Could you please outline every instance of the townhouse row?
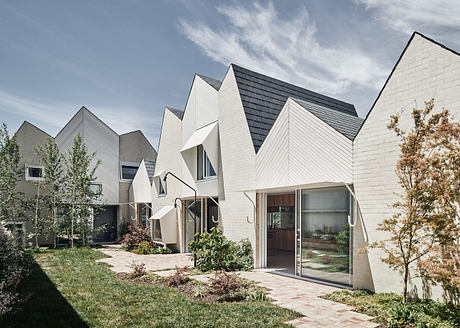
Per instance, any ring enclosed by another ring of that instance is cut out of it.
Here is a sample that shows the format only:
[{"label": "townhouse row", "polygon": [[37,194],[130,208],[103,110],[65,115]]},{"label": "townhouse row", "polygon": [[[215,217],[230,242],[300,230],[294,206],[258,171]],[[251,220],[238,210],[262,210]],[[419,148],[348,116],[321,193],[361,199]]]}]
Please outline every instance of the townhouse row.
[{"label": "townhouse row", "polygon": [[[380,260],[382,254],[377,248],[362,252],[368,243],[385,238],[384,233],[377,230],[378,223],[394,214],[392,206],[400,189],[395,171],[399,153],[398,139],[387,127],[391,115],[402,111],[401,121],[402,127],[409,127],[411,108],[424,106],[424,101],[434,98],[437,109],[447,108],[460,119],[460,58],[457,53],[418,33],[414,32],[364,121],[359,118],[353,105],[264,75],[233,64],[228,69],[222,82],[196,73],[184,110],[165,107],[156,165],[149,192],[146,178],[134,177],[132,202],[149,204],[153,211],[149,219],[153,238],[182,252],[188,252],[188,242],[192,240],[195,232],[205,232],[218,225],[222,227],[225,235],[232,240],[248,239],[253,247],[256,267],[270,268],[281,274],[344,286],[381,292],[401,290],[401,278]],[[411,278],[412,292],[438,298],[442,296],[440,290],[427,290],[416,276]],[[136,192],[137,185],[146,187],[143,192]]]},{"label": "townhouse row", "polygon": [[[97,172],[103,194],[103,203],[113,207],[94,220],[95,226],[109,222],[112,230],[96,240],[114,241],[118,224],[125,219],[132,224],[150,226],[153,239],[181,252],[188,252],[188,245],[195,233],[209,231],[216,226],[221,226],[226,236],[233,240],[247,239],[252,243],[255,266],[270,268],[284,275],[355,288],[377,291],[401,291],[401,277],[380,261],[381,253],[378,249],[361,252],[367,243],[384,238],[384,234],[377,230],[378,223],[394,214],[392,206],[400,189],[394,170],[399,154],[398,139],[387,128],[391,115],[402,110],[401,123],[404,128],[409,126],[411,108],[423,106],[424,101],[434,98],[437,109],[447,108],[460,119],[460,54],[418,33],[414,32],[365,119],[359,118],[353,105],[273,78],[231,63],[222,81],[195,74],[184,110],[165,107],[157,154],[140,131],[119,136],[83,107],[55,138],[62,149],[67,149],[72,139],[79,131],[91,152],[96,150],[103,163]],[[30,140],[39,141],[49,135],[26,123],[17,132],[19,142],[28,146],[22,147],[24,167],[33,167],[40,168],[32,154]],[[412,292],[420,294],[428,291],[417,277],[411,279]],[[441,298],[440,290],[429,291],[431,297]]]},{"label": "townhouse row", "polygon": [[[90,187],[102,192],[99,202],[100,208],[91,219],[93,226],[98,232],[92,241],[97,242],[111,242],[117,239],[118,222],[125,221],[135,224],[139,218],[134,217],[134,205],[129,203],[129,190],[131,183],[141,164],[154,165],[157,153],[143,133],[139,130],[119,135],[106,124],[85,107],[82,107],[54,137],[29,122],[25,121],[15,133],[21,157],[20,166],[24,171],[24,175],[17,185],[17,190],[29,197],[35,196],[37,192],[37,184],[46,173],[35,150],[37,146],[44,145],[49,138],[54,140],[62,153],[66,154],[71,148],[75,137],[79,134],[89,153],[96,152],[96,157],[93,161],[93,165],[98,158],[102,161],[96,172],[97,179]],[[25,242],[29,232],[33,232],[32,223],[29,219],[25,222],[9,222],[8,225],[14,225],[22,234]],[[52,244],[50,236],[40,236],[40,244]],[[104,229],[96,229],[102,226]]]}]

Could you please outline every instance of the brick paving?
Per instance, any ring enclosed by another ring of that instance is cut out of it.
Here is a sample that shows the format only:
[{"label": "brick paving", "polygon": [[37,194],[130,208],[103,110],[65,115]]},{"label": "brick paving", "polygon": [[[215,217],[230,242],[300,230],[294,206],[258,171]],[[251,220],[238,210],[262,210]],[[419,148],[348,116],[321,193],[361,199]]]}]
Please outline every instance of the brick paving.
[{"label": "brick paving", "polygon": [[[320,328],[324,327],[331,328],[373,328],[380,326],[377,324],[369,321],[373,318],[353,311],[351,306],[323,299],[319,297],[338,290],[339,288],[274,274],[262,269],[249,272],[237,272],[240,276],[257,282],[262,286],[269,289],[269,296],[276,305],[296,311],[304,316],[287,322],[294,327],[301,328]],[[112,257],[97,261],[108,263],[112,265],[111,269],[116,272],[128,272],[132,270],[130,266],[133,260],[137,263],[144,263],[148,271],[153,271],[162,276],[169,276],[175,270],[166,270],[193,264],[189,256],[182,254],[154,255],[139,255],[121,250],[118,245],[110,245],[98,250]],[[199,275],[190,277],[201,281],[207,281],[209,275]]]}]

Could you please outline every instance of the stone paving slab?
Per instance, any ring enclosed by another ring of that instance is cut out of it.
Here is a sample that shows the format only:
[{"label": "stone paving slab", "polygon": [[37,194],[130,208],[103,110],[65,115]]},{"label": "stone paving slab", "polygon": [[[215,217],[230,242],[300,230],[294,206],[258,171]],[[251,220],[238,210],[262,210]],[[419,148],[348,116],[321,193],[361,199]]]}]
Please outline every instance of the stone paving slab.
[{"label": "stone paving slab", "polygon": [[169,269],[173,269],[176,267],[193,266],[193,262],[189,256],[183,253],[165,254],[160,254],[140,255],[125,251],[120,248],[120,245],[107,245],[97,250],[111,257],[98,260],[98,262],[103,262],[112,265],[111,270],[118,273],[132,271],[131,265],[133,261],[138,264],[144,263],[147,271],[156,271]]},{"label": "stone paving slab", "polygon": [[[268,295],[276,305],[299,312],[304,316],[287,322],[294,327],[305,328],[325,327],[330,328],[376,328],[380,325],[372,322],[371,317],[352,311],[352,307],[344,304],[338,303],[320,298],[322,296],[341,289],[339,288],[274,274],[262,269],[246,272],[237,272],[241,277],[258,282],[262,286],[269,290]],[[146,264],[146,270],[151,271],[161,276],[167,277],[175,272],[174,267],[192,266],[193,262],[189,256],[184,254],[169,254],[139,255],[121,250],[119,245],[110,245],[98,250],[112,257],[97,261],[108,263],[112,266],[111,269],[116,272],[132,272],[130,265],[133,261]],[[211,275],[195,275],[190,278],[200,281],[206,282]]]}]

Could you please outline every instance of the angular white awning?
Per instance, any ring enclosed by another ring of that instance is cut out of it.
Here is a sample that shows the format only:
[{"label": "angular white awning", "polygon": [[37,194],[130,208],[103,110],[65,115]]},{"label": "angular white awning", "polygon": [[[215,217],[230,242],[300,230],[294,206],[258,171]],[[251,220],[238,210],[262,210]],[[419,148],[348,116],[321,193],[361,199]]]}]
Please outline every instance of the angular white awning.
[{"label": "angular white awning", "polygon": [[178,235],[177,231],[176,212],[174,206],[164,206],[150,217],[149,220],[160,220],[161,237],[161,241],[166,244],[177,243],[177,237]]},{"label": "angular white awning", "polygon": [[195,131],[186,142],[182,148],[181,153],[183,154],[191,150],[195,147],[202,145],[213,167],[217,172],[218,164],[218,122],[215,122],[196,130]]},{"label": "angular white awning", "polygon": [[152,215],[149,219],[150,220],[160,220],[174,210],[174,206],[164,206],[158,211]]}]

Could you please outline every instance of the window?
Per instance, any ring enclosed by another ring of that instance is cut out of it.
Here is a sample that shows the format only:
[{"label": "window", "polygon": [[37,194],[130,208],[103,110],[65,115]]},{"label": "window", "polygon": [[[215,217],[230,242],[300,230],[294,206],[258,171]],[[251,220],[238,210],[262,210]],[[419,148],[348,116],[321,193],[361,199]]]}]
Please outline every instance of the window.
[{"label": "window", "polygon": [[102,184],[98,183],[91,183],[90,188],[91,191],[96,194],[102,194]]},{"label": "window", "polygon": [[163,183],[166,183],[164,182],[160,179],[158,179],[158,195],[161,196],[159,195],[164,195],[166,194],[165,189]]},{"label": "window", "polygon": [[25,176],[26,180],[42,180],[43,178],[43,171],[44,171],[43,167],[35,166],[26,166],[25,172]]},{"label": "window", "polygon": [[137,172],[138,168],[137,166],[127,165],[122,165],[121,167],[121,171],[122,179],[127,180],[133,180]]},{"label": "window", "polygon": [[197,180],[202,180],[211,178],[216,176],[216,173],[202,145],[197,146]]}]

